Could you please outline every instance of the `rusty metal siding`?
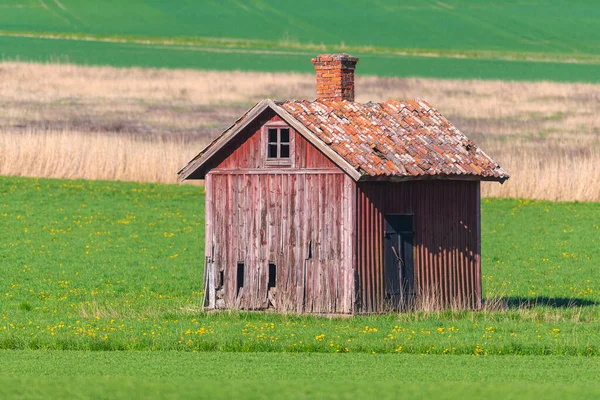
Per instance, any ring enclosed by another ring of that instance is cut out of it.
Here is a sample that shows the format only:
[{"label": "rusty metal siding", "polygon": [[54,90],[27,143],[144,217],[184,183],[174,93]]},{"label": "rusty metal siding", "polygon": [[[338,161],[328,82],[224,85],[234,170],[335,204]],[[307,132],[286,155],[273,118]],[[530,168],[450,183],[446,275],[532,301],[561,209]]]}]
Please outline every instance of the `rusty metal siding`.
[{"label": "rusty metal siding", "polygon": [[359,183],[357,187],[357,253],[358,257],[357,312],[385,312],[383,239],[384,219],[385,214],[413,214],[414,224],[414,266],[416,298],[416,305],[433,302],[440,305],[467,308],[478,308],[481,304],[480,225],[479,196],[479,182],[465,181],[445,181],[440,180],[396,183],[373,182]]}]

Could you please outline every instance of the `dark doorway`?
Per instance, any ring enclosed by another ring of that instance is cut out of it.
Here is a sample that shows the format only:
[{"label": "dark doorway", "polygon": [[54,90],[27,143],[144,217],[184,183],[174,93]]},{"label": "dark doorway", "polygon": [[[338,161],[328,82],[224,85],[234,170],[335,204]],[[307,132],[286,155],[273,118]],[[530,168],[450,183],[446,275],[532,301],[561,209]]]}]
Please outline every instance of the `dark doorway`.
[{"label": "dark doorway", "polygon": [[384,249],[385,271],[385,288],[386,300],[391,307],[395,309],[400,309],[405,308],[409,304],[409,300],[414,296],[414,265],[413,242],[414,235],[413,226],[413,215],[405,215],[389,214],[385,216]]}]

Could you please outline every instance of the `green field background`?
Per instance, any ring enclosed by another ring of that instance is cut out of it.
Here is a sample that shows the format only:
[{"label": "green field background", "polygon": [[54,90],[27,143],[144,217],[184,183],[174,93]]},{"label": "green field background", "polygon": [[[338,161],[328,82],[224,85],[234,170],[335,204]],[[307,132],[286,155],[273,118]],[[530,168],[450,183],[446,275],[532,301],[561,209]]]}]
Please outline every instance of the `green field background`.
[{"label": "green field background", "polygon": [[[554,0],[522,1],[418,1],[402,5],[388,0],[373,2],[212,1],[208,2],[153,0],[120,2],[114,1],[34,0],[0,0],[0,57],[6,60],[74,62],[79,64],[232,70],[312,72],[309,57],[321,52],[348,50],[361,58],[359,73],[386,76],[412,76],[467,79],[540,80],[596,82],[600,81],[600,31],[597,27],[600,9],[594,1],[567,2]],[[50,35],[59,35],[53,39],[40,37]]]},{"label": "green field background", "polygon": [[514,199],[482,199],[482,264],[485,311],[416,312],[346,318],[330,318],[257,312],[206,313],[201,311],[204,231],[204,188],[199,186],[146,184],[117,182],[0,177],[0,398],[72,398],[76,399],[161,398],[398,398],[398,392],[409,398],[594,399],[600,392],[596,379],[600,352],[600,234],[600,203],[555,202]]},{"label": "green field background", "polygon": [[1,0],[0,24],[3,30],[16,31],[90,33],[112,35],[191,37],[195,36],[271,40],[294,40],[302,43],[347,44],[362,46],[458,50],[472,49],[600,54],[600,43],[597,23],[600,13],[596,1],[532,0],[527,1],[501,0],[457,0],[400,2],[388,0],[370,1],[284,1],[266,0],[244,1],[142,0],[116,1],[112,0],[92,1],[70,0]]},{"label": "green field background", "polygon": [[[0,37],[0,56],[7,61],[22,61],[72,63],[88,65],[108,65],[120,67],[179,68],[217,70],[228,70],[313,73],[313,66],[310,59],[315,53],[283,54],[222,52],[181,47],[144,45],[131,43],[111,43]],[[600,82],[600,66],[593,64],[567,64],[547,62],[536,62],[422,57],[416,56],[397,57],[373,54],[364,54],[357,53],[360,58],[359,73],[367,75],[413,77],[425,77],[455,79],[480,79],[537,81],[542,80],[576,82]]]}]

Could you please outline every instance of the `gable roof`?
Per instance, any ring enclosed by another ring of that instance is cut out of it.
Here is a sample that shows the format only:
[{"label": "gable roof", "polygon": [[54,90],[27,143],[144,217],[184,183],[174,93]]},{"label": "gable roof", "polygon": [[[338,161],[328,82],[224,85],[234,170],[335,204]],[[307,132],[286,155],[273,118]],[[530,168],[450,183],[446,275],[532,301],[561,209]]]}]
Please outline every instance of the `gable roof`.
[{"label": "gable roof", "polygon": [[489,157],[436,110],[423,100],[405,101],[389,101],[382,103],[360,103],[344,101],[300,101],[292,100],[277,102],[267,99],[255,105],[229,128],[206,147],[179,172],[180,179],[184,180],[207,163],[223,146],[267,108],[271,109],[355,180],[378,179],[382,180],[439,179],[463,179],[503,181],[509,178],[508,173]]}]

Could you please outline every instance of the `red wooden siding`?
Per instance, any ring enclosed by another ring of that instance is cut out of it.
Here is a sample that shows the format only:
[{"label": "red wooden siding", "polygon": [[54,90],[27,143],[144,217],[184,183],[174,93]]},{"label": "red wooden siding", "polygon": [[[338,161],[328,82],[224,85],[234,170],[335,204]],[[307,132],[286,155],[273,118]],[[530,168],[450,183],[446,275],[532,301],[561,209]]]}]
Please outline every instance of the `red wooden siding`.
[{"label": "red wooden siding", "polygon": [[[262,141],[261,128],[265,123],[274,122],[283,122],[280,118],[271,111],[267,111],[261,117],[259,123],[254,123],[249,126],[245,135],[240,135],[240,140],[236,142],[236,146],[227,157],[220,162],[215,168],[219,170],[224,169],[250,169],[277,168],[265,166],[263,161],[264,145]],[[294,148],[293,153],[295,160],[295,168],[333,169],[338,170],[340,169],[317,149],[300,135],[290,128],[293,136]]]},{"label": "red wooden siding", "polygon": [[[206,180],[213,193],[207,204],[207,249],[214,248],[213,263],[207,263],[209,281],[218,286],[219,272],[223,270],[224,284],[222,292],[209,293],[209,307],[224,308],[262,309],[269,307],[267,290],[268,264],[273,262],[277,267],[275,308],[281,311],[324,313],[351,313],[354,300],[353,258],[354,192],[353,182],[341,172],[314,174],[297,171],[284,174],[245,173],[241,174],[209,173]],[[243,291],[237,296],[236,275],[237,262],[244,262],[245,274]]]},{"label": "red wooden siding", "polygon": [[384,219],[385,214],[413,214],[414,228],[414,258],[416,301],[433,301],[446,306],[477,308],[481,305],[480,225],[479,182],[438,180],[397,183],[359,183],[357,197],[357,262],[358,288],[357,310],[364,312],[385,312],[383,239]]},{"label": "red wooden siding", "polygon": [[[206,230],[205,305],[209,308],[275,309],[282,311],[321,313],[388,312],[385,296],[384,232],[385,214],[412,214],[414,226],[414,276],[417,308],[420,300],[438,305],[471,308],[481,307],[479,182],[444,180],[401,182],[355,182],[292,128],[293,139],[293,166],[265,166],[262,127],[269,122],[283,122],[271,111],[267,111],[244,130],[217,158],[206,177]],[[276,288],[268,291],[269,263],[277,267]],[[238,294],[237,263],[244,263],[244,285]]]},{"label": "red wooden siding", "polygon": [[[240,139],[206,176],[206,260],[205,273],[206,307],[213,308],[263,309],[273,307],[280,311],[319,313],[351,313],[354,307],[355,223],[356,188],[354,182],[309,142],[292,130],[295,160],[293,167],[265,166],[263,160],[264,152],[260,124],[281,121],[277,116],[270,113],[260,117],[261,123],[251,125],[240,135]],[[277,267],[276,289],[270,293],[267,287],[269,263]],[[237,265],[244,262],[244,286],[237,294]]]}]

